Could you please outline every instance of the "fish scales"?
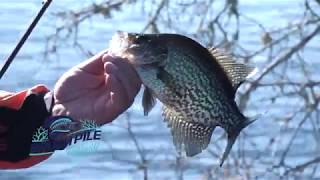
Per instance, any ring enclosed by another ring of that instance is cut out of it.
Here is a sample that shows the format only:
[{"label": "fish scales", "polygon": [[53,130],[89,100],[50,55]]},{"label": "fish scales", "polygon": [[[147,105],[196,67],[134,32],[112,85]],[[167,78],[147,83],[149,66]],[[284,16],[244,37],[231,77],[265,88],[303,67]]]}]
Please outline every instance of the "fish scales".
[{"label": "fish scales", "polygon": [[240,85],[247,77],[255,72],[254,68],[243,64],[236,61],[227,54],[215,48],[207,49],[195,41],[185,36],[174,34],[138,34],[119,32],[112,38],[110,52],[126,59],[131,63],[137,72],[145,88],[143,99],[144,112],[146,116],[155,104],[155,98],[159,99],[163,104],[163,116],[168,125],[171,130],[174,145],[179,153],[184,151],[187,156],[193,156],[201,152],[208,147],[213,132],[216,126],[222,127],[226,132],[228,136],[228,142],[220,163],[221,166],[227,157],[233,145],[241,130],[254,121],[245,117],[239,110],[234,99],[236,91]]},{"label": "fish scales", "polygon": [[[187,120],[194,121],[203,123],[206,125],[216,126],[225,123],[222,121],[228,121],[228,123],[235,124],[233,114],[228,112],[232,112],[232,107],[228,104],[223,104],[219,102],[223,102],[228,101],[227,97],[224,95],[222,87],[217,82],[216,78],[213,74],[209,72],[208,68],[202,66],[193,56],[176,53],[182,51],[171,46],[172,51],[169,52],[169,56],[167,62],[168,66],[165,66],[165,70],[175,78],[170,80],[177,82],[182,85],[174,88],[180,88],[176,90],[177,91],[182,88],[186,91],[185,96],[181,98],[177,98],[177,101],[171,101],[167,105],[174,107],[178,111],[182,113],[187,117],[189,117],[199,111],[203,114],[200,118],[193,118]],[[169,97],[175,95],[170,88],[163,96]],[[177,61],[178,58],[181,61]],[[171,98],[174,99],[175,97]]]}]

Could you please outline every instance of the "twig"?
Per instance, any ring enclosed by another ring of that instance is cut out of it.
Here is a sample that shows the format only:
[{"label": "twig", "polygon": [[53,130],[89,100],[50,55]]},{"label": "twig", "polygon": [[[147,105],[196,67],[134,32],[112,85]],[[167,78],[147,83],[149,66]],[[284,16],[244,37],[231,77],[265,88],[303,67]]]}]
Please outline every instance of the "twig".
[{"label": "twig", "polygon": [[295,167],[286,171],[284,174],[285,175],[287,175],[292,172],[299,171],[301,172],[302,171],[311,165],[315,164],[320,163],[320,157],[317,157],[313,159],[302,164],[298,165]]}]

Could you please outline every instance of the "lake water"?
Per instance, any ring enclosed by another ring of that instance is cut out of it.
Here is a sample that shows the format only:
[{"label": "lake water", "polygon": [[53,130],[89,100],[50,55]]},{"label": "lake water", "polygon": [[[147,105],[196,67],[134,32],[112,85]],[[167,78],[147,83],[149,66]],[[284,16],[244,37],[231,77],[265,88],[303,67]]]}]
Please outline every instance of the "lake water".
[{"label": "lake water", "polygon": [[[175,179],[182,173],[185,179],[205,179],[207,170],[216,168],[220,159],[214,157],[211,152],[205,152],[193,158],[177,160],[169,130],[161,120],[160,103],[147,118],[143,116],[143,111],[140,105],[141,99],[140,93],[132,107],[112,124],[103,126],[103,139],[105,143],[99,151],[94,153],[89,153],[81,157],[68,154],[66,151],[58,151],[48,160],[34,167],[25,170],[5,171],[0,171],[0,180],[41,180],[70,179],[88,180],[95,179],[103,180],[116,179],[143,179],[141,159],[133,140],[127,129],[127,118],[132,124],[132,130],[147,161],[149,179]],[[68,48],[58,49],[60,54],[44,59],[43,53],[45,42],[45,37],[53,33],[52,24],[62,24],[60,20],[48,14],[55,12],[76,8],[92,2],[83,0],[79,3],[75,0],[55,0],[37,27],[0,83],[0,90],[17,91],[42,83],[52,88],[57,79],[69,68],[87,58],[76,49]],[[298,107],[297,102],[293,99],[289,101],[283,100],[274,106],[266,104],[251,104],[246,112],[253,114],[257,114],[259,106],[261,112],[269,111],[258,121],[245,131],[247,135],[254,136],[250,143],[245,143],[244,152],[238,151],[244,142],[237,143],[233,150],[231,157],[238,153],[245,153],[245,157],[249,160],[254,160],[258,155],[265,156],[253,167],[256,179],[279,179],[277,173],[271,172],[273,161],[278,161],[280,155],[282,142],[286,144],[293,130],[286,132],[281,131],[281,123],[271,120],[272,115],[280,115],[290,112]],[[124,7],[127,13],[115,13],[112,19],[105,19],[101,17],[96,17],[83,25],[79,37],[79,41],[92,52],[97,52],[107,47],[112,34],[118,30],[140,32],[148,19],[148,15],[143,13],[140,6]],[[0,5],[0,60],[4,59],[12,50],[20,33],[24,31],[30,20],[36,13],[42,4],[39,0],[1,0]],[[256,1],[245,0],[240,2],[240,8],[260,22],[267,22],[268,27],[272,27],[296,17],[303,3],[298,1],[287,0],[283,1],[270,0]],[[309,127],[305,127],[300,133],[305,133],[294,142],[292,149],[289,154],[289,161],[294,164],[308,160],[320,154],[316,149],[316,143]],[[254,39],[251,37],[260,37],[258,27],[244,26],[242,41],[247,48],[255,48],[260,45],[258,38]],[[313,41],[305,54],[309,57],[320,57],[319,41]],[[219,147],[211,145],[209,149],[220,151],[225,145],[225,141],[217,139],[223,134],[219,128],[211,141],[219,141]],[[284,137],[275,144],[269,147],[269,138],[276,134]],[[246,172],[230,172],[236,174],[229,179],[245,179]],[[269,95],[267,91],[256,91],[257,98]],[[220,176],[230,173],[223,168],[215,171]],[[309,63],[315,64],[315,71],[320,67],[317,59]],[[320,179],[320,172],[317,170],[313,179]],[[307,175],[297,179],[311,179]],[[279,174],[284,170],[279,168]],[[68,47],[68,43],[61,45]],[[262,151],[264,148],[269,150]]]}]

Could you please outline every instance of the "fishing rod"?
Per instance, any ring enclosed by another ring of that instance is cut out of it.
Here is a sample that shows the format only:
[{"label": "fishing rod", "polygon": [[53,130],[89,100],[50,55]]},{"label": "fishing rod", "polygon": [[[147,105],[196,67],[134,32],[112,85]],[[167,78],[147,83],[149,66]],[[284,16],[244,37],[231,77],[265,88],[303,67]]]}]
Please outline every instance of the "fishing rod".
[{"label": "fishing rod", "polygon": [[49,6],[51,4],[52,0],[45,0],[41,3],[43,4],[42,7],[36,16],[28,27],[26,31],[18,42],[14,49],[5,61],[5,63],[2,68],[0,72],[0,79],[1,79],[15,58],[21,48],[30,35],[37,24]]}]

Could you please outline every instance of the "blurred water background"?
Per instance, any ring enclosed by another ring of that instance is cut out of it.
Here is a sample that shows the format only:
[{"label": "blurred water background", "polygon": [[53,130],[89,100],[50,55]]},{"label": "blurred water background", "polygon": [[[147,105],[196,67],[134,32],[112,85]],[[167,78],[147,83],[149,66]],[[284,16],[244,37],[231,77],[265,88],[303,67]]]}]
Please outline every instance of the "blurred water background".
[{"label": "blurred water background", "polygon": [[[141,105],[141,92],[137,98],[133,106],[113,123],[103,126],[103,139],[106,145],[97,152],[85,154],[84,157],[73,156],[64,151],[58,151],[49,160],[29,169],[9,171],[0,171],[0,180],[44,180],[67,179],[91,180],[129,179],[320,179],[320,171],[318,167],[320,152],[319,140],[320,136],[319,108],[317,103],[319,98],[320,41],[319,32],[303,50],[298,52],[286,63],[273,69],[259,82],[261,86],[251,89],[244,107],[244,114],[251,116],[263,114],[259,120],[244,131],[233,149],[231,156],[222,168],[218,168],[219,158],[226,142],[223,131],[219,129],[215,131],[208,150],[193,158],[177,158],[172,142],[169,130],[160,118],[161,108],[160,102],[148,117],[144,117]],[[134,32],[141,32],[156,13],[163,1],[129,1],[105,16],[98,13],[79,24],[77,37],[65,30],[57,31],[57,27],[67,28],[74,26],[67,19],[73,17],[61,12],[76,12],[86,7],[91,7],[93,3],[98,4],[105,1],[83,0],[55,0],[37,27],[0,83],[0,90],[17,91],[42,83],[52,88],[57,79],[69,68],[86,59],[90,53],[95,53],[107,47],[112,35],[118,30]],[[158,26],[149,25],[147,31],[173,32],[191,36],[204,44],[218,44],[225,48],[237,51],[239,55],[258,51],[265,46],[267,50],[246,59],[259,67],[262,72],[276,59],[313,31],[320,24],[312,22],[304,29],[304,24],[296,28],[304,31],[289,36],[287,40],[274,47],[267,46],[266,38],[269,34],[274,39],[281,37],[283,29],[293,26],[310,15],[304,15],[306,1],[310,3],[316,14],[320,12],[318,1],[288,0],[261,0],[257,1],[245,0],[235,1],[239,12],[245,13],[247,17],[241,16],[244,20],[237,23],[236,18],[226,15],[223,26],[229,34],[227,39],[237,41],[244,49],[229,44],[221,33],[210,39],[212,32],[207,31],[206,26],[198,23],[208,24],[210,18],[229,1],[217,1],[213,4],[206,5],[214,1],[169,1],[173,4],[167,10],[164,4],[163,12],[157,20]],[[0,0],[0,60],[4,60],[12,50],[18,38],[41,6],[41,0]],[[249,83],[242,86],[238,95],[239,101],[246,101],[240,98],[253,85]],[[179,14],[170,20],[169,15],[174,12]],[[186,7],[183,11],[177,7],[183,3]],[[196,3],[192,8],[187,7],[188,3]],[[202,14],[207,14],[207,18],[202,19]],[[278,82],[276,87],[270,84]],[[309,162],[306,167],[299,167]],[[240,29],[237,35],[237,24]],[[110,1],[111,5],[117,1]],[[208,5],[211,9],[207,13]],[[265,43],[260,41],[263,37]]]}]

